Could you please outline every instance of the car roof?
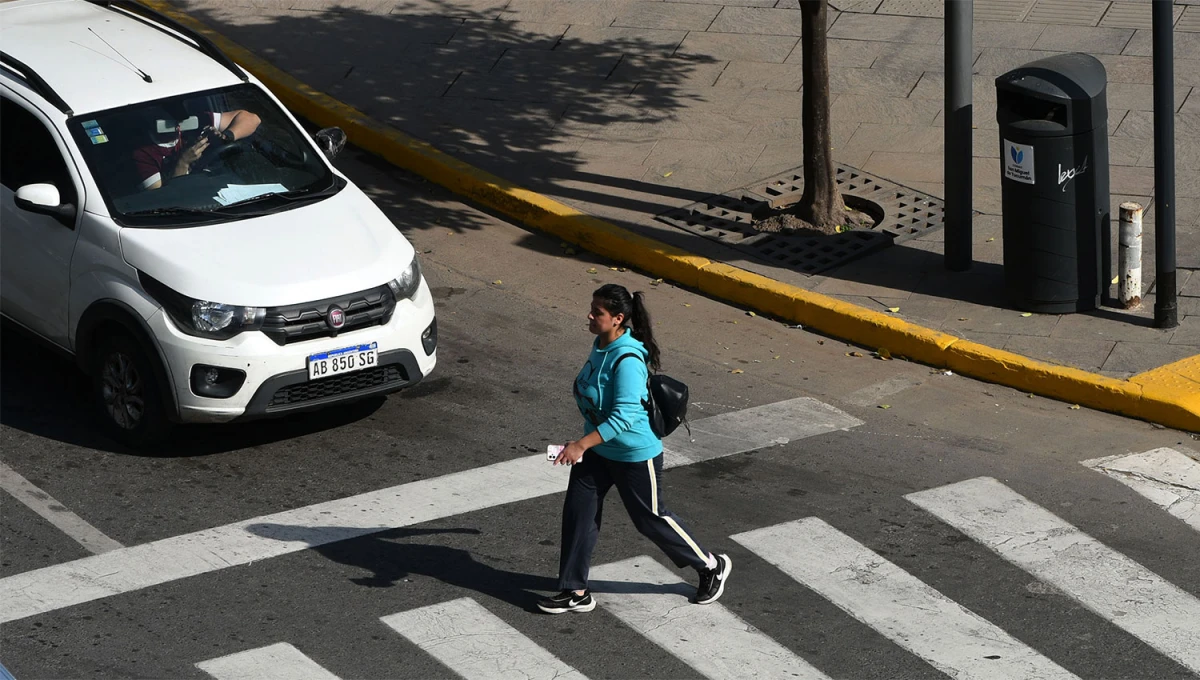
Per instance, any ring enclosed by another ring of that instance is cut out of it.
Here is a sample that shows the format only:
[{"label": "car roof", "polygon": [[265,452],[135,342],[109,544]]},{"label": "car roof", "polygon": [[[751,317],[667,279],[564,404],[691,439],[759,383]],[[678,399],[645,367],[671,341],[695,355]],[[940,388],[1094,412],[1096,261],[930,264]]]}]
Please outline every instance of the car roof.
[{"label": "car roof", "polygon": [[[149,25],[120,10],[103,7],[84,0],[13,0],[0,3],[0,44],[4,53],[35,72],[77,115],[140,102],[236,84],[242,81],[231,70],[190,42],[184,42],[175,33]],[[151,77],[151,82],[146,82],[139,70]]]}]

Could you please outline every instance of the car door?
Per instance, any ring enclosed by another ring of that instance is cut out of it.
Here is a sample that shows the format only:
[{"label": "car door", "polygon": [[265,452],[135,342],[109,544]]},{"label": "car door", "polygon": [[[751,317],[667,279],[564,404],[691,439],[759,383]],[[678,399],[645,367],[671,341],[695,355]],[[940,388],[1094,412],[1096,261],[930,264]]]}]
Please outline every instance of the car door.
[{"label": "car door", "polygon": [[[0,97],[0,309],[5,315],[60,346],[68,347],[68,306],[70,283],[70,265],[78,234],[80,194],[72,165],[65,156],[63,139],[32,109],[2,93]],[[51,183],[59,189],[61,203],[75,206],[69,217],[61,217],[39,213],[16,206],[15,194],[20,187],[38,183]]]}]

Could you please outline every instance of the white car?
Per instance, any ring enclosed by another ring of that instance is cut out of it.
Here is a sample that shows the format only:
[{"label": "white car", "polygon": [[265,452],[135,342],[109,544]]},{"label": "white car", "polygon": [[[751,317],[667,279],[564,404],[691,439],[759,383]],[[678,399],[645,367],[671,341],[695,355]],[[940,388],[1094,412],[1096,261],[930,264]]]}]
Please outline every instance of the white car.
[{"label": "white car", "polygon": [[174,422],[218,422],[287,413],[399,390],[421,381],[436,365],[437,332],[434,305],[411,244],[363,192],[328,163],[346,139],[336,127],[309,136],[269,91],[201,36],[129,0],[18,0],[0,3],[0,277],[0,314],[70,356],[90,376],[101,417],[114,436],[134,446],[159,440]]}]

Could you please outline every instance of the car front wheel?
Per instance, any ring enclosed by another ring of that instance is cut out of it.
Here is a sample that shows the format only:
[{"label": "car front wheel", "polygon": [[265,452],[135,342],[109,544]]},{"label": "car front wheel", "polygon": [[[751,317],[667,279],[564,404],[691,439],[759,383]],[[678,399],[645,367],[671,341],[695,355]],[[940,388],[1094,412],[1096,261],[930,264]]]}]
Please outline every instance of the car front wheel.
[{"label": "car front wheel", "polygon": [[162,441],[169,432],[170,427],[152,367],[141,346],[127,335],[114,335],[102,341],[94,353],[92,369],[93,391],[105,429],[115,439],[132,447],[140,448]]}]

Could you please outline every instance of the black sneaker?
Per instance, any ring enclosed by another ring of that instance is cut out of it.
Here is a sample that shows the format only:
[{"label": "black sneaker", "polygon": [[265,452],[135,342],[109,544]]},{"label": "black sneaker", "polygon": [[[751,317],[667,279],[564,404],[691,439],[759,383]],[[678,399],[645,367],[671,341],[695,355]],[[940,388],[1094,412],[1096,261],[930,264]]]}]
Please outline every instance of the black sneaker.
[{"label": "black sneaker", "polygon": [[584,595],[578,595],[572,590],[565,590],[555,596],[541,600],[537,604],[538,608],[545,613],[558,614],[569,612],[591,612],[595,607],[595,601],[591,595],[590,590],[585,590]]},{"label": "black sneaker", "polygon": [[696,604],[709,604],[716,601],[722,594],[728,577],[732,569],[731,559],[726,555],[716,555],[717,564],[716,568],[698,570],[700,579],[695,601]]}]

